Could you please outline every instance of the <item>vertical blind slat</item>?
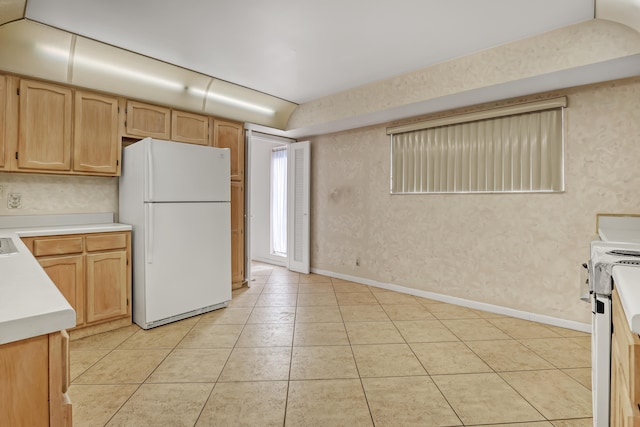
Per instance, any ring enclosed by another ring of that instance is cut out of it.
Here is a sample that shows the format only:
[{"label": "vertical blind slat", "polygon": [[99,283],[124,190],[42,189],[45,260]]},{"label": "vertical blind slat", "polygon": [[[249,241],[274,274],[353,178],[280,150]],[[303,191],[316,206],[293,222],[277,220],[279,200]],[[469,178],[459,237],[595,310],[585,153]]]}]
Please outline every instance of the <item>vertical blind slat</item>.
[{"label": "vertical blind slat", "polygon": [[471,132],[471,128],[470,124],[466,124],[462,128],[462,137],[461,168],[461,174],[460,190],[464,192],[465,191],[469,191],[469,176],[472,172],[471,167],[469,160],[471,148],[469,138],[470,140],[469,133]]}]

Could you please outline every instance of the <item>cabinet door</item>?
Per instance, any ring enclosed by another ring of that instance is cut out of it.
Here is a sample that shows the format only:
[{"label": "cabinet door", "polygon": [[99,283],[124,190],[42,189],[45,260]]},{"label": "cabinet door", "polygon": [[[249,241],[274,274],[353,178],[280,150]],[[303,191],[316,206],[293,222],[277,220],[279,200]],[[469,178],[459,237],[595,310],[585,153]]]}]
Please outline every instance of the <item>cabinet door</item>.
[{"label": "cabinet door", "polygon": [[49,412],[49,339],[47,334],[36,337],[1,345],[0,346],[0,409],[0,426],[48,426],[50,421]]},{"label": "cabinet door", "polygon": [[242,286],[244,279],[244,268],[245,264],[244,255],[244,184],[240,182],[231,182],[231,225],[232,277],[233,289]]},{"label": "cabinet door", "polygon": [[213,145],[217,147],[230,149],[231,177],[231,181],[242,181],[244,178],[244,133],[242,124],[218,120],[214,120],[213,129]]},{"label": "cabinet door", "polygon": [[54,85],[26,80],[21,80],[19,94],[19,131],[17,168],[22,169],[60,171],[71,171],[71,137],[72,115],[72,93],[70,89]]},{"label": "cabinet door", "polygon": [[207,116],[206,116],[174,110],[172,111],[171,130],[171,140],[173,141],[189,143],[201,145],[208,145],[209,141],[209,120]]},{"label": "cabinet door", "polygon": [[113,252],[87,254],[86,258],[87,264],[86,284],[87,300],[86,313],[87,323],[128,315],[127,284],[127,251],[115,251]]},{"label": "cabinet door", "polygon": [[80,326],[84,324],[84,274],[83,255],[67,256],[37,259],[47,274],[70,304],[76,312],[76,327]]},{"label": "cabinet door", "polygon": [[161,107],[129,100],[127,102],[125,131],[127,136],[138,137],[151,137],[165,140],[170,139],[170,108]]},{"label": "cabinet door", "polygon": [[613,346],[612,351],[611,370],[610,425],[621,427],[636,427],[640,425],[640,412],[638,406],[629,397],[631,393],[628,388],[624,370],[623,371],[624,360],[618,352],[618,348]]},{"label": "cabinet door", "polygon": [[119,175],[120,145],[118,127],[118,103],[117,98],[83,91],[76,91],[75,98],[74,144],[73,169],[79,172],[113,175]]}]

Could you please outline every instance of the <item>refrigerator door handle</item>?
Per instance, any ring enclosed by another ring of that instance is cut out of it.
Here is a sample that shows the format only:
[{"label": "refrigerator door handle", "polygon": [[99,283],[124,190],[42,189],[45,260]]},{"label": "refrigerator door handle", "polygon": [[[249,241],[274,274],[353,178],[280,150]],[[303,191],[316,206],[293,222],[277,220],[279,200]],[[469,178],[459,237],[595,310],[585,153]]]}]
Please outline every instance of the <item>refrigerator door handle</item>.
[{"label": "refrigerator door handle", "polygon": [[153,249],[154,241],[153,237],[154,233],[153,212],[153,204],[149,203],[145,203],[145,217],[146,228],[145,232],[146,240],[146,264],[153,264]]},{"label": "refrigerator door handle", "polygon": [[153,154],[153,144],[149,143],[147,146],[147,176],[145,181],[147,186],[146,191],[147,189],[147,201],[153,201],[153,192],[154,172],[153,167],[154,169]]}]

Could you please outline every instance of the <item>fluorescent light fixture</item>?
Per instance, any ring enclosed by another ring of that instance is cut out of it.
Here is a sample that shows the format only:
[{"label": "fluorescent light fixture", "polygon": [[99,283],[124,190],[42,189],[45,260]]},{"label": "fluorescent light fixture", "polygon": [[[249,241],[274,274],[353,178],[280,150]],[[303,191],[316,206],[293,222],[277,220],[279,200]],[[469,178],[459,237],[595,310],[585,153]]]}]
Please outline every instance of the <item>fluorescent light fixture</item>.
[{"label": "fluorescent light fixture", "polygon": [[[191,88],[184,84],[171,80],[164,79],[153,75],[110,63],[74,54],[73,59],[74,64],[98,70],[99,72],[122,76],[127,78],[177,91],[182,91],[186,90],[194,95],[201,97],[204,96],[212,100],[243,109],[271,116],[275,115],[275,110],[271,108],[266,107],[228,96],[195,88]],[[70,56],[69,51],[50,45],[37,43],[35,48],[47,55],[63,61],[70,61]]]},{"label": "fluorescent light fixture", "polygon": [[185,89],[185,85],[174,81],[164,79],[153,75],[122,67],[108,63],[87,58],[75,56],[74,62],[92,68],[94,68],[102,72],[106,72],[111,74],[124,76],[132,79],[178,91],[181,91]]},{"label": "fluorescent light fixture", "polygon": [[214,92],[206,92],[205,90],[194,88],[188,88],[188,91],[199,96],[205,96],[213,100],[244,109],[271,116],[275,115],[275,110],[263,106],[248,102],[235,98],[224,95],[218,94]]},{"label": "fluorescent light fixture", "polygon": [[35,48],[49,56],[66,61],[68,61],[69,57],[69,53],[68,49],[64,49],[49,45],[44,44],[36,43]]},{"label": "fluorescent light fixture", "polygon": [[[73,60],[74,64],[82,65],[89,68],[93,68],[101,72],[114,75],[118,75],[132,79],[178,91],[185,90],[185,85],[177,82],[157,77],[153,75],[123,67],[106,62],[85,57],[78,55],[74,55]],[[69,51],[45,44],[36,44],[36,48],[44,53],[66,61],[69,61]]]}]

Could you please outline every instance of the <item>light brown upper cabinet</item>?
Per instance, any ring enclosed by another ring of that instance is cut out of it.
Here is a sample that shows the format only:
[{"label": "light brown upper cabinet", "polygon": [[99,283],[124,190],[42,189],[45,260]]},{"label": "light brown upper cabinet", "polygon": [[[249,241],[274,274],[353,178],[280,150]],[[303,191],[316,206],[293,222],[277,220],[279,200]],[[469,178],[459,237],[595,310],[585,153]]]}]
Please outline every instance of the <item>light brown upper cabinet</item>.
[{"label": "light brown upper cabinet", "polygon": [[209,145],[209,120],[207,116],[175,110],[172,110],[171,123],[171,140],[174,141],[202,145]]},{"label": "light brown upper cabinet", "polygon": [[78,90],[75,94],[75,108],[73,158],[73,167],[75,171],[94,174],[119,175],[120,169],[121,146],[118,127],[118,100],[114,97]]},{"label": "light brown upper cabinet", "polygon": [[71,89],[60,86],[28,80],[20,80],[19,89],[19,133],[17,155],[17,170],[26,170],[70,171],[71,165],[72,104],[73,100]]},{"label": "light brown upper cabinet", "polygon": [[126,106],[125,136],[134,137],[150,137],[167,140],[170,139],[171,111],[169,108],[128,100]]},{"label": "light brown upper cabinet", "polygon": [[242,181],[244,178],[244,138],[243,125],[239,123],[223,121],[215,119],[212,126],[213,136],[213,146],[223,148],[230,148],[231,176],[231,181]]},{"label": "light brown upper cabinet", "polygon": [[7,157],[8,150],[6,140],[7,142],[7,122],[6,117],[7,91],[7,79],[4,75],[0,75],[0,170],[5,170],[8,166],[8,161]]},{"label": "light brown upper cabinet", "polygon": [[0,170],[23,172],[118,176],[120,172],[121,145],[119,131],[117,98],[67,87],[10,76],[0,76],[0,151]]}]

